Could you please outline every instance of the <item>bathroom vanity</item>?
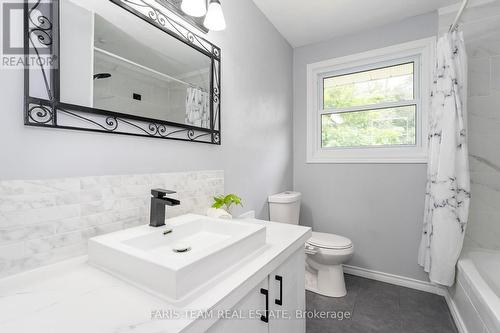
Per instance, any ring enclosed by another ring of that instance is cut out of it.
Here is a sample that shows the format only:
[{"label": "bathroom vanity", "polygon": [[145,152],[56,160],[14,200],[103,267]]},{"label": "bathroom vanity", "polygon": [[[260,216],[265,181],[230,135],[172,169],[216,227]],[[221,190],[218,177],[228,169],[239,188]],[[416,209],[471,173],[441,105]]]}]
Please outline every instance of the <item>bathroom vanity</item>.
[{"label": "bathroom vanity", "polygon": [[[199,215],[189,214],[167,220],[167,226],[156,228],[141,226],[97,237],[89,241],[89,255],[62,262],[0,280],[0,309],[2,316],[0,331],[13,333],[32,331],[58,333],[99,332],[253,332],[305,332],[304,243],[312,235],[309,228],[250,219],[229,221],[209,218]],[[173,233],[163,234],[163,228],[173,228]]]}]

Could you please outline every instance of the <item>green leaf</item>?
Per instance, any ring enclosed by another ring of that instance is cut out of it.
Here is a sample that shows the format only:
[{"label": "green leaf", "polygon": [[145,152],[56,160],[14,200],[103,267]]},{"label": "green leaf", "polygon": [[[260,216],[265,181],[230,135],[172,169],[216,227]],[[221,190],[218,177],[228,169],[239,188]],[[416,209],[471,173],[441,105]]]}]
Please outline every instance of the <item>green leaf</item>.
[{"label": "green leaf", "polygon": [[216,208],[219,209],[224,205],[218,202],[215,203],[212,205],[212,208]]},{"label": "green leaf", "polygon": [[228,194],[224,199],[224,203],[229,207],[233,204],[240,205],[242,205],[242,201],[241,198],[234,194]]},{"label": "green leaf", "polygon": [[221,197],[214,197],[214,202],[212,206],[212,208],[216,208],[218,209],[225,205],[224,197],[220,196]]}]

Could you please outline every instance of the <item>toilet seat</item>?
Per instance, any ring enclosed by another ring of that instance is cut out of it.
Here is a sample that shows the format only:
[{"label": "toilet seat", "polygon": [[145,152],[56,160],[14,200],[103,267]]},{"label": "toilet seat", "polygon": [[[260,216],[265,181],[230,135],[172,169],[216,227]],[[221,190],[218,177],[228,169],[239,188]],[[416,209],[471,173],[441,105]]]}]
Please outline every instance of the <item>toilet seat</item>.
[{"label": "toilet seat", "polygon": [[312,232],[312,236],[307,242],[308,245],[314,246],[319,248],[339,250],[348,249],[352,247],[352,241],[348,238],[333,234],[324,233],[316,232]]}]

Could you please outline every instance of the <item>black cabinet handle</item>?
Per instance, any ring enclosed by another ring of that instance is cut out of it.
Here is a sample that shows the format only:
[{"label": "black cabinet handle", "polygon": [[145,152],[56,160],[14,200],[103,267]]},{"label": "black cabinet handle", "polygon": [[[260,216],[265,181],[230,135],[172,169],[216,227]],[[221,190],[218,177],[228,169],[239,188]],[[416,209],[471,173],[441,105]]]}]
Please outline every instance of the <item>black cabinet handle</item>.
[{"label": "black cabinet handle", "polygon": [[281,276],[275,276],[275,280],[279,282],[280,284],[280,295],[279,299],[275,299],[275,304],[278,305],[282,306],[283,304],[283,277]]},{"label": "black cabinet handle", "polygon": [[266,306],[265,315],[262,315],[261,317],[261,321],[268,323],[269,321],[269,315],[268,317],[269,309],[269,293],[267,289],[261,288],[260,291],[261,294],[265,295],[266,299]]}]

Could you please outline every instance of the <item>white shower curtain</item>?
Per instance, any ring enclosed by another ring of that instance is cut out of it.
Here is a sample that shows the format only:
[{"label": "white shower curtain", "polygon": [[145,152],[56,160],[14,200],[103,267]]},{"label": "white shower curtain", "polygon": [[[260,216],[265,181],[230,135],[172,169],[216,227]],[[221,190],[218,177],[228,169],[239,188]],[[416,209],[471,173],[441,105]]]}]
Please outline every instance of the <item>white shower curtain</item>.
[{"label": "white shower curtain", "polygon": [[210,126],[209,122],[210,114],[210,95],[202,90],[197,88],[192,87],[188,87],[186,94],[186,110],[185,123],[189,125],[205,128],[209,128]]},{"label": "white shower curtain", "polygon": [[437,55],[429,118],[429,144],[428,175],[425,203],[425,211],[423,232],[419,252],[418,262],[429,273],[430,281],[443,285],[450,286],[454,284],[455,274],[455,267],[462,248],[468,218],[470,195],[470,178],[468,157],[466,101],[467,91],[467,60],[462,32],[446,33],[437,43]]}]

